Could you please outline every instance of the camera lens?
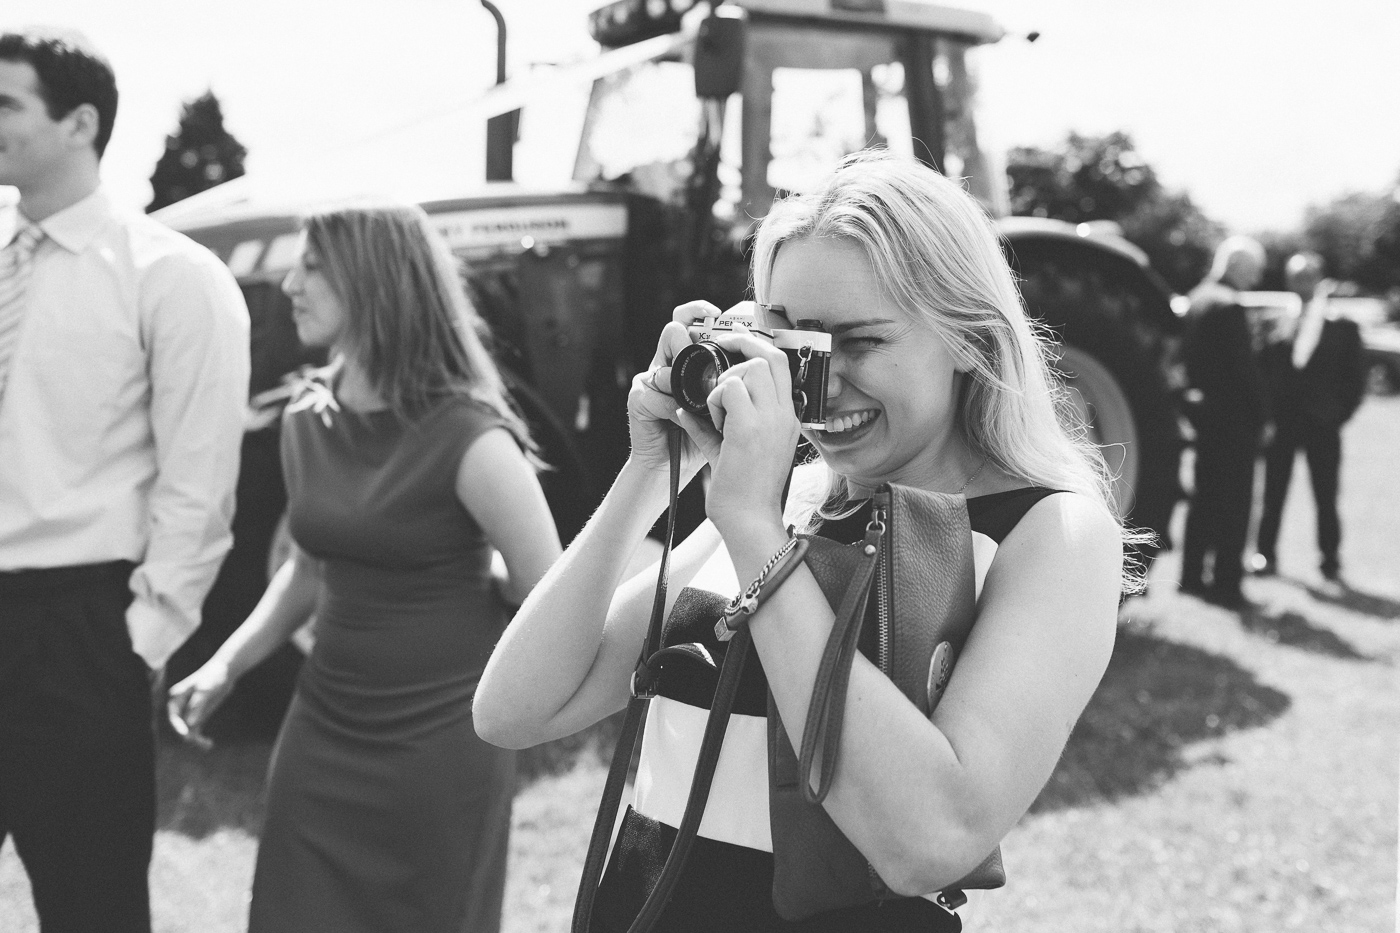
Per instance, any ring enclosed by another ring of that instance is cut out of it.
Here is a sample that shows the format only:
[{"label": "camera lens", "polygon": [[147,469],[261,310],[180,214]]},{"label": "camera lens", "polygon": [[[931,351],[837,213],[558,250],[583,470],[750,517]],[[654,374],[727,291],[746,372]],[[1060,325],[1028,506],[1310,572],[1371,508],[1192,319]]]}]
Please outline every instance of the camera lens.
[{"label": "camera lens", "polygon": [[673,397],[682,408],[694,414],[708,413],[707,398],[716,385],[720,375],[732,365],[732,361],[725,351],[710,341],[700,341],[682,349],[673,360],[671,379]]}]

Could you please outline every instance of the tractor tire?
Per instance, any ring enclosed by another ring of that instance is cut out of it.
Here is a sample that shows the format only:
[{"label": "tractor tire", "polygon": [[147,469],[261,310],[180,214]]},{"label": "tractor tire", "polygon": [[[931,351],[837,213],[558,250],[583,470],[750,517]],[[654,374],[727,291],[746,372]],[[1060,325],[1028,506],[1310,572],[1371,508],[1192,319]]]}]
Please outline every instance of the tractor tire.
[{"label": "tractor tire", "polygon": [[1057,364],[1091,438],[1102,452],[1112,477],[1114,506],[1127,525],[1154,533],[1156,543],[1139,547],[1135,556],[1145,567],[1160,549],[1171,546],[1168,524],[1182,494],[1178,469],[1184,444],[1171,370],[1179,324],[1170,308],[1170,296],[1144,269],[1127,256],[1073,241],[1030,239],[1011,242],[1012,260],[1028,311],[1048,328],[1059,343]]}]

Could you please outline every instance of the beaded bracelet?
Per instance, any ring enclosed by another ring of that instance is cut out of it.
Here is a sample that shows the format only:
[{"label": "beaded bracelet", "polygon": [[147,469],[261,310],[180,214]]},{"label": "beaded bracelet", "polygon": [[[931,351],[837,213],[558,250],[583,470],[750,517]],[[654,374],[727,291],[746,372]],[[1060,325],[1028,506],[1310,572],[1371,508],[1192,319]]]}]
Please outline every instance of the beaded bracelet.
[{"label": "beaded bracelet", "polygon": [[802,562],[808,547],[808,541],[792,536],[768,561],[751,584],[726,606],[715,626],[716,637],[721,641],[729,641],[756,610]]}]

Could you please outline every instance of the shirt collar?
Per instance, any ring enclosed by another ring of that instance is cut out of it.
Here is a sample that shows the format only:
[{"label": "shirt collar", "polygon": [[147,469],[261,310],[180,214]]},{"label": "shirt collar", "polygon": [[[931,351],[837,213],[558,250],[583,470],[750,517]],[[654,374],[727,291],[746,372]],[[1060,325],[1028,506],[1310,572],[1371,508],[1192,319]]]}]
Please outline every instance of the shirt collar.
[{"label": "shirt collar", "polygon": [[112,206],[106,193],[100,186],[92,194],[37,223],[47,236],[63,248],[74,253],[82,252],[103,229],[112,216]]}]

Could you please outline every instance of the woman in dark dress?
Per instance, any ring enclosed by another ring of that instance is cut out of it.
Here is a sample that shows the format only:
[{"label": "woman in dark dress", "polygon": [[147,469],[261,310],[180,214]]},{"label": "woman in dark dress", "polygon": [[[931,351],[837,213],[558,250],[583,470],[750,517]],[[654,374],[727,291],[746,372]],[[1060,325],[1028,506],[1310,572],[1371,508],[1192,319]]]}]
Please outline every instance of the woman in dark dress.
[{"label": "woman in dark dress", "polygon": [[[745,360],[724,371],[708,398],[709,418],[682,412],[669,394],[671,360],[691,342],[685,325],[720,312],[705,301],[682,305],[663,333],[652,370],[635,378],[630,396],[632,453],[598,512],[515,616],[486,668],[474,708],[479,734],[506,747],[522,747],[576,731],[626,705],[631,674],[649,622],[656,570],[624,580],[628,557],[667,504],[667,422],[684,428],[683,481],[708,463],[707,520],[672,555],[667,607],[733,596],[789,544],[791,524],[840,540],[858,539],[870,517],[869,495],[885,482],[967,497],[976,570],[977,620],[934,712],[926,718],[869,659],[858,655],[850,674],[841,745],[825,810],[897,896],[785,923],[773,910],[764,684],[785,723],[802,723],[834,614],[808,568],[800,563],[748,620],[759,665],[750,657],[724,740],[711,793],[686,868],[655,928],[659,931],[948,931],[962,928],[956,907],[933,896],[975,868],[1030,807],[1109,662],[1123,577],[1123,529],[1111,510],[1099,453],[1057,417],[1057,387],[984,211],[959,185],[910,160],[870,152],[852,157],[816,191],[776,203],[756,234],[753,271],[759,327],[780,328],[811,320],[833,336],[825,430],[803,430],[820,459],[795,473],[786,515],[780,504],[799,434],[786,355],[755,335],[727,333],[714,342]],[[716,678],[707,664],[662,664],[647,720],[631,805],[622,818],[594,907],[593,930],[626,930],[647,893],[679,823]],[[677,611],[666,630],[666,643],[699,642],[716,659],[725,648],[713,636],[714,616],[693,626]]]},{"label": "woman in dark dress", "polygon": [[[285,413],[282,440],[294,551],[253,613],[204,666],[170,691],[171,711],[196,731],[242,675],[284,642],[314,613],[316,635],[270,764],[266,823],[260,844],[249,913],[252,933],[494,931],[499,927],[514,776],[513,757],[475,737],[471,703],[483,666],[506,621],[505,600],[518,604],[559,554],[559,540],[532,465],[526,429],[507,403],[502,382],[478,336],[481,325],[466,299],[451,255],[419,208],[396,207],[336,210],[307,219],[299,262],[284,282],[302,342],[332,350],[333,364],[306,382]],[[493,553],[504,557],[505,577],[493,577]]]}]

